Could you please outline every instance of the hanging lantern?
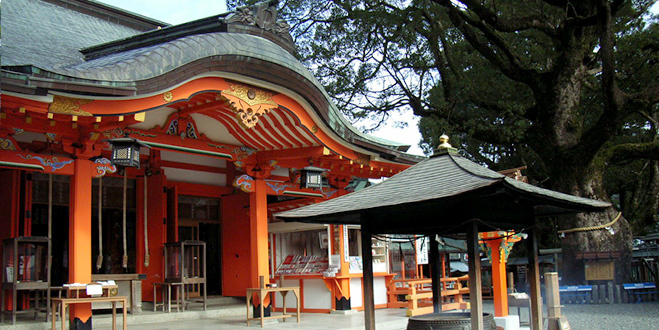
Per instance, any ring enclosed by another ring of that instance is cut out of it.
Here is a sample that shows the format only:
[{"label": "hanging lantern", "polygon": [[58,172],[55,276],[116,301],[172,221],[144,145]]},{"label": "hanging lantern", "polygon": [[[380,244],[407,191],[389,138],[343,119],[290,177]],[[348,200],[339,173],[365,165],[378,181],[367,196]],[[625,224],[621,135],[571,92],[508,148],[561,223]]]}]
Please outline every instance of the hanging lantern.
[{"label": "hanging lantern", "polygon": [[318,189],[322,187],[323,180],[322,176],[323,172],[327,171],[326,169],[310,166],[300,169],[301,176],[300,181],[300,188],[307,188]]},{"label": "hanging lantern", "polygon": [[140,148],[149,146],[136,139],[128,137],[122,137],[120,138],[110,139],[105,141],[109,142],[112,148],[112,159],[111,161],[113,165],[140,168]]}]

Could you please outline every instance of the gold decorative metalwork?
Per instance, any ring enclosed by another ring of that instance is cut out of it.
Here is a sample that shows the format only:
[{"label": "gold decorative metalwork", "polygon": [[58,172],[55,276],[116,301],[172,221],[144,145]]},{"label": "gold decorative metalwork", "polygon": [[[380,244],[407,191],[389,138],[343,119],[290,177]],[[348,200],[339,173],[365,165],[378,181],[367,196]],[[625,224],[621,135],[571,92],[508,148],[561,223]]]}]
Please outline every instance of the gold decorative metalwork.
[{"label": "gold decorative metalwork", "polygon": [[365,154],[355,153],[357,154],[357,158],[352,160],[354,161],[354,163],[365,166],[370,166],[370,156]]},{"label": "gold decorative metalwork", "polygon": [[165,102],[171,102],[173,99],[173,93],[170,91],[163,93],[163,98]]},{"label": "gold decorative metalwork", "polygon": [[272,100],[273,93],[241,84],[234,83],[230,83],[230,88],[222,91],[222,96],[226,97],[232,110],[236,113],[236,117],[240,125],[247,129],[254,127],[258,122],[260,117],[268,113],[273,109],[277,108],[278,104]]},{"label": "gold decorative metalwork", "polygon": [[3,138],[0,138],[0,149],[4,150],[8,150],[15,151],[16,149],[15,145],[13,144],[12,140]]},{"label": "gold decorative metalwork", "polygon": [[76,116],[92,116],[92,114],[88,112],[81,110],[80,107],[86,104],[93,102],[93,100],[73,98],[63,96],[55,95],[53,101],[49,107],[49,113],[66,114]]},{"label": "gold decorative metalwork", "polygon": [[318,131],[318,127],[317,125],[313,125],[311,128],[311,130],[315,135]]}]

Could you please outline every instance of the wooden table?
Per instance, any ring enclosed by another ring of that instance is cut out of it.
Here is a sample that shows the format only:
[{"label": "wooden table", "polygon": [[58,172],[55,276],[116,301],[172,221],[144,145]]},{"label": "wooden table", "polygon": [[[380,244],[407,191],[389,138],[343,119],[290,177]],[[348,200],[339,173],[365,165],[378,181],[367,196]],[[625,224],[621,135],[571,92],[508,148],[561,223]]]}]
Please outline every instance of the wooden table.
[{"label": "wooden table", "polygon": [[71,304],[102,302],[112,302],[112,313],[113,317],[112,324],[112,329],[116,330],[116,302],[122,302],[123,320],[123,330],[127,330],[127,307],[126,309],[127,300],[127,296],[114,296],[110,297],[102,296],[101,297],[65,298],[51,298],[52,308],[52,330],[56,330],[56,316],[57,306],[60,305],[61,330],[66,330],[66,308]]},{"label": "wooden table", "polygon": [[118,282],[118,293],[125,292],[126,284],[123,284],[127,282],[128,286],[128,290],[127,294],[129,306],[129,312],[133,314],[142,312],[142,281],[147,278],[146,274],[92,274],[92,282],[100,282],[109,281],[122,282],[120,286]]},{"label": "wooden table", "polygon": [[[265,319],[276,319],[280,318],[285,319],[294,315],[292,314],[286,314],[286,295],[292,291],[296,297],[297,303],[297,313],[295,314],[297,317],[297,322],[300,323],[300,311],[301,307],[300,300],[299,287],[267,287],[265,288],[247,288],[246,298],[247,314],[247,325],[250,326],[250,320],[260,320],[261,324],[261,327],[263,327]],[[266,295],[280,291],[283,299],[283,315],[264,317],[264,303]],[[260,318],[250,317],[250,303],[254,294],[259,295],[260,305]]]},{"label": "wooden table", "polygon": [[[88,285],[84,284],[79,285],[66,285],[62,286],[62,291],[64,291],[67,298],[80,298],[80,291],[86,291]],[[116,284],[102,284],[102,296],[108,297],[111,296],[111,291],[119,288]],[[96,284],[99,285],[101,284]]]}]

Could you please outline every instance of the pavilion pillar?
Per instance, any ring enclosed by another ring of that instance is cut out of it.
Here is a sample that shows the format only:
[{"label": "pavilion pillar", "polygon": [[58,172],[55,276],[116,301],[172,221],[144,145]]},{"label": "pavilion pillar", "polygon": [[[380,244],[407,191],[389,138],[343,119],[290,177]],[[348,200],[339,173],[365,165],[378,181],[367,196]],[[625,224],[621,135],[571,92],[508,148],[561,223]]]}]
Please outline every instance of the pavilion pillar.
[{"label": "pavilion pillar", "polygon": [[528,233],[528,240],[527,244],[528,250],[529,274],[528,278],[530,285],[530,298],[531,302],[530,315],[530,326],[531,330],[542,330],[542,299],[540,289],[540,280],[537,245],[537,238],[535,230],[531,229]]},{"label": "pavilion pillar", "polygon": [[476,330],[484,330],[482,293],[481,280],[481,269],[479,253],[478,223],[473,220],[467,229],[467,247],[468,253],[469,281],[468,279],[470,294],[471,318],[471,329]]},{"label": "pavilion pillar", "polygon": [[365,227],[362,221],[361,232],[361,243],[363,266],[363,278],[364,302],[365,330],[375,330],[375,316],[374,293],[373,278],[374,280],[373,269],[373,259],[371,251],[372,249],[372,239],[370,231]]},{"label": "pavilion pillar", "polygon": [[[267,205],[267,186],[264,179],[254,179],[254,190],[250,195],[250,232],[251,244],[250,248],[251,260],[250,270],[251,276],[251,287],[257,288],[261,286],[260,277],[263,276],[265,283],[269,283],[269,277],[268,228]],[[270,302],[267,298],[264,303],[264,313],[266,316],[270,314]],[[260,306],[254,306],[255,315],[260,315]],[[254,302],[259,302],[255,298]]]},{"label": "pavilion pillar", "polygon": [[[79,283],[86,284],[91,282],[92,268],[92,202],[91,198],[92,194],[92,161],[81,159],[77,159],[74,163],[74,173],[71,179],[70,188],[70,194],[69,255],[69,283]],[[70,329],[74,330],[83,330],[92,329],[92,321],[91,304],[74,304],[70,306],[69,318],[70,320]]]},{"label": "pavilion pillar", "polygon": [[436,235],[428,235],[429,245],[429,260],[431,269],[430,269],[432,284],[432,292],[433,296],[432,300],[433,304],[433,313],[439,313],[442,311],[441,302],[441,289],[440,268],[439,245],[436,239]]}]

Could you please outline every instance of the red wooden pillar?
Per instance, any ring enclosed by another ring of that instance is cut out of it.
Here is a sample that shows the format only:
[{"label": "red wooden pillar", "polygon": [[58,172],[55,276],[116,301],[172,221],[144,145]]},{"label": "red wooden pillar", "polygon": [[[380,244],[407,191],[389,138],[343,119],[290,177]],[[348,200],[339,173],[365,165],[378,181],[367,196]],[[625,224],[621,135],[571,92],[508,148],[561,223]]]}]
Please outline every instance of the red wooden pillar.
[{"label": "red wooden pillar", "polygon": [[[76,159],[74,165],[74,174],[71,180],[70,197],[69,253],[69,283],[81,283],[85,284],[91,282],[92,266],[92,205],[91,201],[92,191],[92,162],[88,160]],[[70,306],[70,329],[92,329],[91,310],[91,304],[74,304]]]}]

